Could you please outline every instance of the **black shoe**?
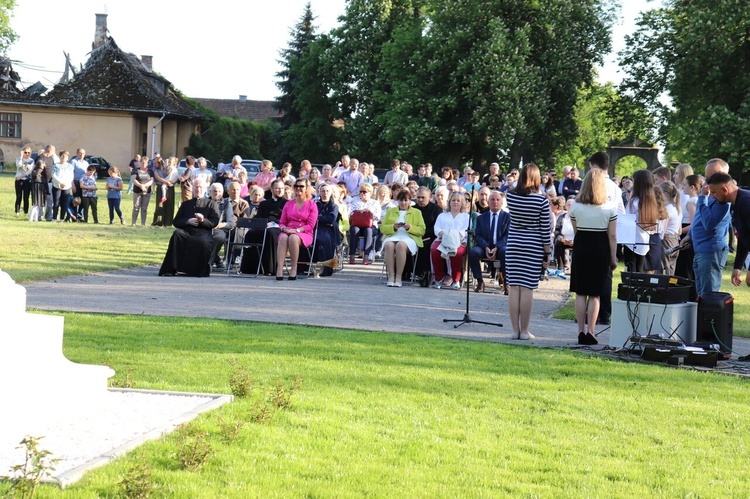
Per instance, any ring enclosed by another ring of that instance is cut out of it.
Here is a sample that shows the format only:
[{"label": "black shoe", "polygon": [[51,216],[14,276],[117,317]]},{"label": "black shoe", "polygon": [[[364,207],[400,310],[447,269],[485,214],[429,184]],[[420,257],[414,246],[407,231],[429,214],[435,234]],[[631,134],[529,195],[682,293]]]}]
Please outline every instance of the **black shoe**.
[{"label": "black shoe", "polygon": [[586,345],[586,337],[585,333],[581,332],[579,332],[578,339],[578,344],[581,345]]},{"label": "black shoe", "polygon": [[297,278],[296,274],[295,276],[290,276],[289,275],[288,280],[293,281],[295,281]]},{"label": "black shoe", "polygon": [[590,333],[586,333],[585,337],[586,345],[596,345],[599,343],[598,342],[594,336]]}]

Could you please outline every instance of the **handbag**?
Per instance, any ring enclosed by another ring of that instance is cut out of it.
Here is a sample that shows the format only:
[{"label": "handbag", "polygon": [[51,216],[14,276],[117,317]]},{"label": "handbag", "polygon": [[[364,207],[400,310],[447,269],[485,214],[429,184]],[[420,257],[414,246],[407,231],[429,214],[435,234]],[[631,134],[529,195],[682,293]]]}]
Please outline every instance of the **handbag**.
[{"label": "handbag", "polygon": [[350,224],[352,227],[365,228],[371,228],[373,225],[373,213],[369,211],[363,210],[356,210],[351,213],[350,218]]}]

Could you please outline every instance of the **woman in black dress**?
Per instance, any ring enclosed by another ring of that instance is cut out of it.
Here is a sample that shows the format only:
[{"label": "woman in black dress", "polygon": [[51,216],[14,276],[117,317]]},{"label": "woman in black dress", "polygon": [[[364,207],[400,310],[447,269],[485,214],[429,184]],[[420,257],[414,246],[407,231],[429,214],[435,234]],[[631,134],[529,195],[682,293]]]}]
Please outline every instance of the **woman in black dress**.
[{"label": "woman in black dress", "polygon": [[38,159],[30,176],[31,183],[32,203],[29,220],[33,222],[40,221],[44,211],[49,194],[48,189],[48,185],[46,173],[46,163],[42,160]]},{"label": "woman in black dress", "polygon": [[[261,263],[261,273],[265,275],[273,275],[276,268],[276,255],[278,236],[280,232],[278,224],[280,220],[283,209],[288,200],[284,197],[284,182],[277,178],[271,184],[270,196],[259,204],[255,217],[268,219],[268,225]],[[258,266],[257,251],[244,251],[241,266],[241,273],[254,274]],[[246,234],[245,242],[262,242],[263,232],[251,231]]]},{"label": "woman in black dress", "polygon": [[[318,262],[329,260],[334,257],[335,249],[341,242],[339,227],[338,228],[339,214],[338,208],[332,198],[332,186],[328,184],[322,184],[319,190],[320,198],[317,202],[318,213],[317,236],[315,244],[313,261]],[[320,277],[331,276],[333,273],[333,268],[328,266],[324,266]]]},{"label": "woman in black dress", "polygon": [[572,261],[570,291],[576,293],[575,309],[579,332],[578,343],[584,345],[594,345],[598,343],[595,337],[595,329],[600,307],[600,297],[605,291],[606,274],[617,267],[616,249],[617,245],[615,228],[617,216],[615,204],[608,202],[604,171],[598,168],[592,168],[584,179],[579,193],[569,212],[575,234],[574,239],[574,253]]}]

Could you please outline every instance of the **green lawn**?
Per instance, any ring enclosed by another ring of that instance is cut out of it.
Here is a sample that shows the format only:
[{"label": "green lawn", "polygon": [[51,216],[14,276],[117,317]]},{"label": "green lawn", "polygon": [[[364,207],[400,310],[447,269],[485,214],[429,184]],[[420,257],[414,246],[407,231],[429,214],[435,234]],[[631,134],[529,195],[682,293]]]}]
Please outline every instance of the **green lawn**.
[{"label": "green lawn", "polygon": [[[148,464],[157,497],[484,497],[488,496],[637,497],[660,495],[675,497],[727,496],[746,497],[750,494],[747,455],[750,445],[750,393],[744,379],[631,363],[622,363],[569,352],[427,337],[182,318],[66,314],[65,354],[73,361],[110,364],[117,372],[117,382],[123,382],[128,368],[134,387],[228,393],[233,359],[254,375],[258,389],[249,397],[202,416],[190,426],[206,433],[213,453],[198,471],[181,470],[176,454],[185,436],[178,433],[145,445],[107,466],[87,474],[82,481],[64,491],[44,486],[40,497],[114,497],[124,476],[137,463]],[[248,421],[264,389],[279,380],[288,385],[298,375],[302,386],[292,397],[291,408],[279,412],[265,425]],[[228,444],[221,426],[245,421],[234,442]]]},{"label": "green lawn", "polygon": [[[12,175],[3,172],[0,176],[0,263],[0,269],[10,274],[13,279],[20,282],[73,275],[85,273],[158,263],[162,260],[171,232],[168,228],[154,227],[131,227],[129,223],[132,206],[131,197],[123,196],[121,206],[127,225],[110,225],[106,199],[102,196],[98,203],[100,225],[75,223],[30,223],[25,217],[14,217],[14,205],[15,195]],[[153,214],[154,205],[153,200],[149,207],[149,215]],[[104,180],[99,180],[100,187],[104,187]]]}]

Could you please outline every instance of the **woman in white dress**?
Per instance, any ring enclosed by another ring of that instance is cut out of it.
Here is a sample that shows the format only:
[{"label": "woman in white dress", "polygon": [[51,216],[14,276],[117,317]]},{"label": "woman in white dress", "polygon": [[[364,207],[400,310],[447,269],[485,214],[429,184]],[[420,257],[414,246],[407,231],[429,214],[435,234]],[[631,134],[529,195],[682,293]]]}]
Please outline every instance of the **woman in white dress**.
[{"label": "woman in white dress", "polygon": [[411,193],[405,188],[397,194],[398,207],[388,208],[380,229],[381,233],[386,236],[383,242],[383,247],[387,276],[387,286],[392,287],[401,287],[403,273],[409,253],[414,259],[419,247],[423,246],[422,237],[426,230],[421,211],[411,206]]},{"label": "woman in white dress", "polygon": [[458,191],[450,195],[449,210],[442,213],[437,217],[434,227],[434,231],[437,237],[431,248],[431,256],[432,268],[435,281],[433,287],[437,289],[444,287],[450,287],[454,289],[460,289],[463,272],[463,257],[466,253],[467,239],[467,231],[469,227],[470,214],[463,211],[465,203],[464,195]]}]

